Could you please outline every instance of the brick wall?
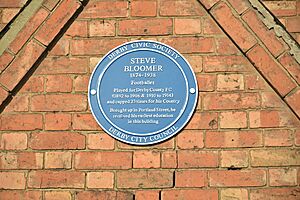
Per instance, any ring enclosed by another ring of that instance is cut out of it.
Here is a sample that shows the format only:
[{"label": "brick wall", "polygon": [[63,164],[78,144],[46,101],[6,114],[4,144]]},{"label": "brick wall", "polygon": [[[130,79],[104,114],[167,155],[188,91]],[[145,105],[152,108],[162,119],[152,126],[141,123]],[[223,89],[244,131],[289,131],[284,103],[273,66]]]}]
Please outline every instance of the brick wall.
[{"label": "brick wall", "polygon": [[[234,1],[202,0],[164,0],[130,1],[90,0],[86,6],[75,0],[63,0],[51,6],[46,2],[34,16],[36,25],[20,33],[0,58],[0,100],[3,111],[0,116],[0,199],[61,200],[161,200],[202,200],[227,200],[231,199],[248,200],[297,200],[300,196],[300,172],[299,69],[299,65],[290,53],[287,44],[264,26],[257,11],[245,0]],[[173,46],[188,59],[196,75],[199,86],[199,98],[196,111],[187,126],[175,137],[158,145],[143,147],[132,146],[116,141],[103,132],[92,116],[87,101],[87,90],[90,74],[100,58],[112,48],[126,41],[145,39],[160,41]]]}]

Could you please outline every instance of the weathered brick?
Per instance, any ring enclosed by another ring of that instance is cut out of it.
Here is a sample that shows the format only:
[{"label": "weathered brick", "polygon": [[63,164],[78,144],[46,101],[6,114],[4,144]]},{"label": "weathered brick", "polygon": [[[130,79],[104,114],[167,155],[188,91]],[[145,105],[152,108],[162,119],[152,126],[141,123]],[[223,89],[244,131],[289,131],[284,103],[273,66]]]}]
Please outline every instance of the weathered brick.
[{"label": "weathered brick", "polygon": [[40,8],[30,19],[26,24],[20,31],[14,39],[12,43],[10,43],[9,48],[12,52],[16,54],[24,45],[26,42],[37,29],[47,17],[49,13],[49,12],[42,8]]},{"label": "weathered brick", "polygon": [[105,0],[105,1],[98,2],[100,1],[93,1],[88,4],[80,15],[79,18],[89,18],[87,19],[96,18],[104,18],[127,17],[128,15],[128,2],[126,1],[115,1]]},{"label": "weathered brick", "polygon": [[222,74],[218,74],[217,77],[217,90],[220,91],[231,91],[240,90],[244,90],[244,78],[242,74],[228,74],[224,75]]},{"label": "weathered brick", "polygon": [[272,91],[268,92],[262,92],[261,95],[262,103],[262,107],[267,108],[281,108],[283,106],[281,98],[277,94]]},{"label": "weathered brick", "polygon": [[45,200],[71,200],[72,197],[70,192],[60,191],[52,191],[50,192],[45,192]]},{"label": "weathered brick", "polygon": [[0,82],[7,88],[11,91],[19,82],[31,68],[36,61],[43,52],[45,49],[45,47],[43,47],[38,44],[32,40],[26,45],[18,56],[5,71],[1,74],[0,78]]},{"label": "weathered brick", "polygon": [[29,96],[25,95],[26,96],[17,96],[13,97],[12,101],[11,101],[8,106],[6,107],[4,112],[24,112],[29,111]]},{"label": "weathered brick", "polygon": [[228,0],[229,3],[233,6],[236,11],[240,14],[247,10],[250,6],[249,2],[246,0]]},{"label": "weathered brick", "polygon": [[8,24],[6,23],[8,23],[17,15],[20,10],[20,8],[5,8],[3,9],[2,10],[2,20],[1,18],[2,23]]},{"label": "weathered brick", "polygon": [[282,168],[280,169],[269,169],[269,172],[270,186],[293,186],[297,185],[297,169],[293,168],[287,168],[289,169]]},{"label": "weathered brick", "polygon": [[226,37],[221,37],[223,38],[217,38],[216,41],[217,43],[216,48],[216,52],[221,55],[230,55],[239,54],[239,52],[238,48],[234,45],[232,41]]},{"label": "weathered brick", "polygon": [[2,114],[0,117],[0,121],[1,127],[0,125],[0,130],[35,130],[42,129],[43,127],[43,118],[41,114]]},{"label": "weathered brick", "polygon": [[78,39],[76,40],[72,40],[71,43],[71,54],[74,55],[98,55],[105,54],[113,48],[122,44],[128,40],[124,39],[88,39],[80,40],[82,39]]},{"label": "weathered brick", "polygon": [[[172,138],[163,142],[152,146],[153,149],[174,149],[175,145],[174,144],[174,137],[172,140]],[[141,146],[131,145],[121,142],[118,141],[117,144],[118,148],[123,149],[148,149],[148,147],[146,146]]]},{"label": "weathered brick", "polygon": [[221,2],[213,9],[212,13],[216,19],[224,29],[230,36],[238,45],[244,52],[251,48],[251,47],[255,45],[256,41],[256,40],[251,34],[243,25],[241,21],[236,17],[234,15],[228,5],[223,2]]},{"label": "weathered brick", "polygon": [[88,91],[88,87],[90,76],[86,75],[80,75],[75,77],[74,78],[74,91],[76,92],[80,91],[78,92],[84,92]]},{"label": "weathered brick", "polygon": [[177,137],[177,147],[180,149],[186,149],[203,148],[204,146],[203,137],[203,133],[202,131],[194,130],[183,130]]},{"label": "weathered brick", "polygon": [[74,14],[80,6],[80,5],[77,1],[71,0],[66,0],[61,3],[53,13],[46,21],[42,27],[39,30],[35,36],[35,38],[41,42],[46,45],[49,45],[50,43],[57,35],[65,25],[68,21]]},{"label": "weathered brick", "polygon": [[203,187],[207,186],[208,182],[207,177],[207,172],[202,170],[181,170],[175,172],[175,187]]},{"label": "weathered brick", "polygon": [[33,149],[84,149],[85,147],[85,136],[81,134],[74,132],[40,132],[38,133],[32,133],[29,146]]},{"label": "weathered brick", "polygon": [[26,2],[26,0],[3,0],[0,2],[0,6],[1,8],[4,7],[14,7],[12,8],[18,7],[22,7]]},{"label": "weathered brick", "polygon": [[204,38],[202,37],[171,37],[169,38],[164,38],[163,37],[162,42],[167,44],[173,47],[182,53],[207,53],[214,52],[215,48],[215,42],[213,38],[209,37]]},{"label": "weathered brick", "polygon": [[45,168],[54,169],[59,168],[66,169],[70,169],[71,167],[72,157],[72,153],[70,152],[46,152],[45,155]]},{"label": "weathered brick", "polygon": [[247,116],[246,112],[239,112],[233,111],[229,111],[227,112],[222,112],[220,115],[220,127],[223,128],[246,128],[247,126]]},{"label": "weathered brick", "polygon": [[203,16],[205,13],[203,9],[197,1],[193,0],[192,1],[186,0],[162,0],[160,6],[160,15],[163,16]]},{"label": "weathered brick", "polygon": [[54,7],[58,4],[59,0],[45,0],[43,3],[44,6],[50,10],[52,10],[54,8],[56,8]]},{"label": "weathered brick", "polygon": [[258,147],[263,145],[262,132],[260,131],[235,131],[215,132],[210,131],[206,133],[206,135],[205,142],[206,140],[205,146],[209,148],[223,148],[242,147]]},{"label": "weathered brick", "polygon": [[131,3],[131,16],[141,17],[152,16],[150,17],[156,16],[157,10],[157,4],[156,0],[145,1],[141,0],[136,0],[132,2]]},{"label": "weathered brick", "polygon": [[45,82],[46,88],[47,89],[45,89],[47,93],[56,92],[71,92],[72,90],[72,79],[70,76],[66,75],[48,75],[46,78],[46,84]]},{"label": "weathered brick", "polygon": [[286,26],[287,30],[291,33],[296,32],[300,32],[300,26],[299,24],[300,16],[296,16],[292,17],[286,18],[287,21]]},{"label": "weathered brick", "polygon": [[45,58],[37,70],[37,74],[83,74],[87,72],[88,64],[88,60],[85,58],[79,58],[59,57],[48,57],[50,58]]},{"label": "weathered brick", "polygon": [[1,105],[4,100],[5,102],[5,100],[9,95],[9,94],[6,90],[1,87],[0,88],[0,103]]},{"label": "weathered brick", "polygon": [[0,189],[25,189],[26,182],[25,173],[21,172],[0,172]]},{"label": "weathered brick", "polygon": [[202,57],[198,55],[184,55],[187,60],[191,66],[194,72],[194,73],[201,72],[202,72]]},{"label": "weathered brick", "polygon": [[209,167],[217,167],[218,165],[218,156],[217,152],[213,151],[196,151],[188,150],[190,151],[185,150],[187,151],[180,151],[177,153],[178,159],[178,168],[190,168]]},{"label": "weathered brick", "polygon": [[199,19],[186,19],[176,18],[175,21],[175,25],[174,23],[175,28],[175,30],[174,28],[176,34],[197,34],[201,33],[201,20]]},{"label": "weathered brick", "polygon": [[15,57],[6,51],[4,51],[0,57],[0,72],[2,72],[9,64],[13,59]]},{"label": "weathered brick", "polygon": [[133,155],[133,168],[159,168],[160,166],[160,153],[156,151],[150,151],[144,150],[146,151],[135,151]]},{"label": "weathered brick", "polygon": [[32,76],[23,86],[20,91],[20,93],[34,93],[43,92],[44,90],[44,78],[42,77],[36,76]]},{"label": "weathered brick", "polygon": [[218,198],[218,192],[217,190],[209,189],[174,189],[172,190],[163,190],[161,194],[162,194],[162,199],[165,200],[172,200],[176,199],[187,200],[198,200],[200,196],[202,199],[206,199],[217,200]]},{"label": "weathered brick", "polygon": [[75,168],[78,169],[128,169],[132,167],[132,153],[130,152],[79,152],[75,154]]},{"label": "weathered brick", "polygon": [[220,194],[221,198],[221,200],[228,200],[232,199],[241,200],[248,200],[248,193],[247,189],[238,189],[240,188],[236,189],[231,188],[227,189],[222,189]]},{"label": "weathered brick", "polygon": [[132,171],[118,171],[117,174],[117,187],[120,188],[167,188],[172,187],[173,181],[173,173],[172,171],[164,170],[150,170],[146,171],[142,170],[136,170]]},{"label": "weathered brick", "polygon": [[39,171],[30,171],[28,177],[28,183],[27,183],[29,188],[58,188],[56,187],[63,188],[84,188],[85,177],[85,173],[83,172],[71,171],[53,171],[41,170]]},{"label": "weathered brick", "polygon": [[41,169],[43,166],[43,155],[42,153],[26,152],[19,152],[15,153],[11,152],[12,153],[0,153],[0,169]]},{"label": "weathered brick", "polygon": [[218,126],[218,114],[216,113],[212,113],[205,112],[201,113],[195,113],[188,124],[187,123],[186,129],[216,129]]},{"label": "weathered brick", "polygon": [[285,16],[290,16],[297,15],[296,9],[296,5],[297,1],[263,1],[264,5],[276,16],[278,17]]},{"label": "weathered brick", "polygon": [[177,168],[177,156],[176,151],[165,151],[160,154],[162,154],[161,157],[162,157],[161,166],[163,168]]},{"label": "weathered brick", "polygon": [[264,170],[256,169],[251,169],[253,170],[229,171],[224,171],[226,170],[218,171],[210,171],[209,174],[209,185],[213,187],[230,187],[257,186],[262,186],[266,185],[266,173]]},{"label": "weathered brick", "polygon": [[92,36],[115,36],[116,32],[116,21],[114,20],[93,20],[89,22],[89,35]]},{"label": "weathered brick", "polygon": [[113,188],[114,186],[114,173],[112,172],[88,172],[87,175],[87,188]]},{"label": "weathered brick", "polygon": [[74,114],[73,117],[73,121],[72,125],[74,130],[101,130],[101,128],[96,121],[92,115],[93,114],[87,113],[89,114]]},{"label": "weathered brick", "polygon": [[0,197],[7,200],[38,200],[42,199],[42,192],[40,191],[33,191],[15,190],[4,190],[0,191]]},{"label": "weathered brick", "polygon": [[131,200],[134,198],[132,193],[128,192],[118,191],[107,191],[92,190],[88,191],[80,191],[76,192],[76,200],[87,200],[85,199],[94,200],[102,200],[106,199],[108,200],[112,199],[119,200]]},{"label": "weathered brick", "polygon": [[27,134],[25,133],[4,133],[0,135],[0,149],[3,150],[22,150],[27,149]]},{"label": "weathered brick", "polygon": [[299,65],[295,59],[288,53],[286,53],[282,55],[278,60],[282,65],[292,76],[297,82],[299,85],[300,83],[300,70]]},{"label": "weathered brick", "polygon": [[70,44],[69,39],[63,37],[63,38],[60,39],[51,50],[49,53],[49,55],[54,56],[65,56],[69,54],[69,52]]},{"label": "weathered brick", "polygon": [[300,129],[299,129],[295,131],[295,142],[296,146],[300,146]]},{"label": "weathered brick", "polygon": [[246,72],[252,69],[251,66],[251,65],[243,56],[239,55],[232,55],[220,56],[216,56],[210,55],[212,56],[204,56],[203,63],[203,68],[205,72]]},{"label": "weathered brick", "polygon": [[215,35],[222,34],[222,30],[220,28],[216,23],[215,21],[208,17],[209,18],[204,18],[203,21],[203,34],[208,35]]},{"label": "weathered brick", "polygon": [[198,90],[201,91],[214,91],[216,88],[216,75],[206,74],[198,74],[196,75],[198,86]]},{"label": "weathered brick", "polygon": [[31,110],[34,111],[85,111],[87,107],[87,98],[85,95],[77,94],[48,94],[46,95],[36,95],[32,96],[31,101]]},{"label": "weathered brick", "polygon": [[269,200],[298,200],[298,198],[300,195],[300,190],[297,188],[268,188],[266,189],[254,189],[250,190],[250,199],[253,200],[262,200],[260,199]]},{"label": "weathered brick", "polygon": [[88,35],[88,21],[78,20],[77,20],[73,22],[71,26],[70,26],[66,32],[66,35],[73,37],[87,37]]},{"label": "weathered brick", "polygon": [[[292,80],[292,78],[288,75],[286,73],[280,66],[262,47],[258,46],[257,46],[252,49],[247,54],[249,58],[254,64],[257,68],[276,89],[282,95],[280,96],[284,96],[289,93],[292,89],[296,87],[296,85]],[[282,82],[286,83],[283,86]]]},{"label": "weathered brick", "polygon": [[71,114],[65,113],[46,113],[45,116],[45,130],[67,130],[71,129]]},{"label": "weathered brick", "polygon": [[258,74],[248,74],[246,75],[245,76],[245,88],[249,90],[263,90],[265,89],[267,84],[266,83]]},{"label": "weathered brick", "polygon": [[159,191],[153,190],[139,190],[135,192],[135,200],[159,200]]},{"label": "weathered brick", "polygon": [[295,111],[299,118],[300,116],[300,90],[298,87],[298,90],[294,92],[295,93],[289,95],[286,97],[285,98],[285,99],[291,107],[293,110],[294,111]]},{"label": "weathered brick", "polygon": [[248,165],[248,154],[246,151],[234,150],[232,151],[221,151],[221,167],[234,168],[247,167]]},{"label": "weathered brick", "polygon": [[112,137],[105,133],[100,133],[102,134],[96,133],[98,134],[89,134],[88,136],[87,147],[90,149],[97,149],[110,150],[114,149],[115,144],[115,140]]},{"label": "weathered brick", "polygon": [[293,138],[294,138],[293,134],[291,130],[279,130],[273,129],[275,130],[265,130],[264,138],[265,144],[265,146],[292,146],[293,142]]},{"label": "weathered brick", "polygon": [[282,166],[299,165],[300,163],[300,155],[299,150],[287,149],[270,149],[266,150],[254,150],[250,152],[251,154],[251,165],[254,166]]},{"label": "weathered brick", "polygon": [[266,26],[258,16],[253,10],[249,10],[248,12],[243,15],[243,19],[250,27],[260,39],[265,44],[267,48],[272,54],[272,55],[276,57],[282,53],[286,48],[284,45],[283,41],[277,37],[273,31],[274,30],[269,30]]}]

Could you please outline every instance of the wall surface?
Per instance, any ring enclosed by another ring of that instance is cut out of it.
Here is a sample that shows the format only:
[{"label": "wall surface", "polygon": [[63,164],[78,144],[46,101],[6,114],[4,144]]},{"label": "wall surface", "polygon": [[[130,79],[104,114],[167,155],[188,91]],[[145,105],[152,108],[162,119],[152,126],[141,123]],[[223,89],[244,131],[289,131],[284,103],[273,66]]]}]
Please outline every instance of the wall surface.
[{"label": "wall surface", "polygon": [[[2,112],[0,116],[0,200],[187,200],[298,200],[300,196],[300,116],[299,64],[291,53],[289,44],[264,25],[257,10],[253,8],[248,0],[144,0],[120,1],[102,0],[78,1],[74,0],[46,1],[0,57],[0,99]],[[196,110],[190,122],[176,137],[157,145],[142,147],[132,146],[117,141],[101,130],[90,112],[87,97],[89,77],[97,62],[111,49],[125,42],[140,39],[147,39],[163,42],[175,48],[188,59],[197,77],[199,88],[199,98]]]}]

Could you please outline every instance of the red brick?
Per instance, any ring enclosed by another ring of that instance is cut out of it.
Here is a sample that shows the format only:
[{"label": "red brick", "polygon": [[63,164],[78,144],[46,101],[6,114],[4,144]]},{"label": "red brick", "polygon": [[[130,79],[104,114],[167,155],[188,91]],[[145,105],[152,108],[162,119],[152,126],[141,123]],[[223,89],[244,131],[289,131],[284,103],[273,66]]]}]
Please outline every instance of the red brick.
[{"label": "red brick", "polygon": [[45,9],[41,8],[40,8],[30,19],[20,31],[17,35],[13,41],[9,46],[9,48],[12,52],[16,54],[24,45],[26,42],[37,29],[47,17],[49,13]]},{"label": "red brick", "polygon": [[11,91],[19,82],[31,68],[43,52],[45,49],[45,47],[43,47],[38,44],[32,40],[27,44],[18,56],[6,70],[1,74],[0,78],[0,82],[7,88]]},{"label": "red brick", "polygon": [[91,191],[80,191],[76,192],[76,200],[107,200],[105,199],[110,200],[114,199],[117,200],[131,200],[135,197],[132,196],[134,195],[129,192],[115,191],[105,191],[93,190],[95,191],[89,190]]},{"label": "red brick", "polygon": [[295,32],[300,32],[300,23],[299,25],[300,16],[296,16],[294,17],[286,18],[287,21],[286,26],[287,30],[292,33]]},{"label": "red brick", "polygon": [[289,105],[293,110],[294,111],[295,111],[299,118],[300,116],[300,89],[297,90],[297,91],[290,95],[286,97],[285,98],[285,99]]},{"label": "red brick", "polygon": [[264,5],[277,17],[286,16],[290,16],[297,15],[296,10],[296,2],[298,1],[263,1]]},{"label": "red brick", "polygon": [[225,132],[207,132],[206,135],[205,142],[206,140],[205,146],[209,148],[222,148],[243,147],[258,147],[263,145],[262,135],[261,131],[227,131]]},{"label": "red brick", "polygon": [[9,23],[15,16],[16,18],[16,16],[20,10],[20,8],[4,8],[2,11],[2,23],[8,24],[6,23]]},{"label": "red brick", "polygon": [[0,181],[1,179],[0,185],[0,189],[25,189],[26,181],[25,174],[22,172],[0,172]]},{"label": "red brick", "polygon": [[58,188],[56,187],[63,188],[84,188],[85,178],[85,173],[81,172],[73,171],[45,171],[39,170],[41,171],[33,171],[29,172],[28,179],[28,187],[31,188]]},{"label": "red brick", "polygon": [[203,21],[203,33],[206,35],[214,35],[223,34],[223,33],[219,26],[217,25],[215,21],[210,18],[204,18]]},{"label": "red brick", "polygon": [[250,199],[253,200],[263,200],[261,199],[268,200],[298,200],[300,195],[300,192],[298,188],[269,188],[265,189],[252,189],[250,193]]},{"label": "red brick", "polygon": [[0,72],[2,72],[9,64],[13,59],[15,57],[6,51],[4,51],[0,57]]},{"label": "red brick", "polygon": [[177,137],[177,147],[180,149],[187,149],[202,148],[204,147],[203,138],[203,133],[202,131],[194,130],[183,130]]},{"label": "red brick", "polygon": [[295,142],[296,146],[300,146],[300,130],[296,130],[295,135]]},{"label": "red brick", "polygon": [[270,186],[293,186],[297,185],[297,169],[293,168],[290,168],[286,169],[269,169],[269,172]]},{"label": "red brick", "polygon": [[0,137],[0,149],[3,150],[22,150],[27,149],[27,134],[25,133],[3,133]]},{"label": "red brick", "polygon": [[206,74],[198,74],[196,75],[198,86],[198,90],[201,91],[214,91],[216,88],[216,75]]},{"label": "red brick", "polygon": [[238,109],[259,108],[260,106],[260,97],[258,93],[229,93],[231,94],[225,93],[209,93],[204,95],[203,106],[204,104],[204,110],[217,110]]},{"label": "red brick", "polygon": [[222,199],[226,200],[227,198],[228,200],[231,199],[244,200],[248,200],[248,193],[247,189],[241,189],[237,188],[237,189],[230,188],[228,189],[222,189],[220,194],[221,198]]},{"label": "red brick", "polygon": [[239,50],[237,48],[229,38],[225,37],[221,38],[218,38],[216,39],[217,43],[217,47],[216,52],[219,54],[224,55],[228,54],[227,55],[239,54]]},{"label": "red brick", "polygon": [[1,0],[0,5],[1,9],[3,7],[22,7],[26,2],[26,0]]},{"label": "red brick", "polygon": [[276,130],[265,130],[265,137],[264,135],[265,146],[291,146],[293,145],[293,141],[294,137],[292,131],[290,130],[278,130],[274,129]]},{"label": "red brick", "polygon": [[227,112],[222,112],[220,115],[220,127],[223,128],[246,128],[247,126],[247,116],[246,112],[239,112],[233,111],[229,111]]},{"label": "red brick", "polygon": [[179,171],[176,171],[175,174],[175,187],[203,187],[207,186],[207,172],[202,170],[184,170]]},{"label": "red brick", "polygon": [[184,55],[187,60],[191,66],[194,72],[194,73],[201,72],[202,72],[202,57],[198,55]]},{"label": "red brick", "polygon": [[20,152],[16,153],[0,153],[0,169],[41,169],[43,166],[43,155],[42,153],[26,152]]},{"label": "red brick", "polygon": [[135,19],[131,20],[125,20],[119,21],[119,29],[118,34],[121,35],[168,35],[172,34],[173,28],[171,19]]},{"label": "red brick", "polygon": [[87,106],[87,98],[85,95],[77,94],[49,94],[45,95],[38,95],[32,96],[31,101],[31,110],[34,111],[82,111],[86,110]]},{"label": "red brick", "polygon": [[[270,81],[271,85],[276,88],[281,95],[282,96],[284,96],[289,93],[292,89],[296,87],[296,85],[292,80],[292,79],[280,66],[277,62],[273,60],[269,54],[261,47],[257,46],[252,49],[247,54],[249,58],[254,64],[257,68],[265,77],[268,81]],[[281,83],[285,83],[284,85]]]},{"label": "red brick", "polygon": [[29,111],[29,96],[15,96],[9,104],[5,109],[5,112],[24,112]]},{"label": "red brick", "polygon": [[77,1],[71,0],[65,0],[59,5],[53,13],[46,21],[42,27],[39,30],[35,36],[35,38],[41,42],[46,45],[49,45],[50,43],[57,35],[65,25],[68,21],[74,14],[80,6],[80,5]]},{"label": "red brick", "polygon": [[65,169],[69,169],[73,166],[71,166],[72,158],[72,153],[70,152],[46,152],[45,155],[45,168],[55,169],[60,168]]},{"label": "red brick", "polygon": [[300,156],[299,149],[270,149],[268,150],[253,150],[249,153],[251,153],[251,165],[254,166],[281,166],[299,165],[300,163]]},{"label": "red brick", "polygon": [[94,55],[105,54],[113,48],[122,44],[128,40],[124,39],[86,39],[82,40],[78,39],[79,40],[72,40],[71,43],[71,54],[74,55]]},{"label": "red brick", "polygon": [[71,194],[70,192],[58,191],[52,191],[50,192],[45,192],[45,200],[71,200],[72,196],[71,198]]},{"label": "red brick", "polygon": [[66,113],[46,113],[45,116],[45,130],[69,130],[71,127],[71,115]]},{"label": "red brick", "polygon": [[29,80],[24,84],[20,91],[20,93],[34,93],[43,92],[44,90],[44,78],[42,77],[35,76],[31,76]]},{"label": "red brick", "polygon": [[248,155],[247,151],[233,150],[235,151],[221,151],[221,167],[233,168],[248,167]]},{"label": "red brick", "polygon": [[267,85],[265,81],[264,81],[262,77],[257,74],[247,74],[249,75],[245,75],[245,88],[249,90],[262,90],[266,89],[266,85]]},{"label": "red brick", "polygon": [[300,70],[299,65],[295,59],[288,53],[285,53],[285,54],[278,59],[278,60],[282,65],[292,76],[297,82],[299,85],[300,83]]},{"label": "red brick", "polygon": [[282,101],[280,97],[275,92],[271,91],[272,92],[262,92],[261,95],[262,103],[262,107],[267,108],[281,108],[283,105]]},{"label": "red brick", "polygon": [[256,40],[250,33],[243,25],[241,21],[237,18],[236,18],[232,12],[232,11],[224,2],[220,3],[213,9],[212,13],[216,19],[224,29],[237,44],[244,52],[251,48],[251,47],[255,45],[256,41]]},{"label": "red brick", "polygon": [[203,9],[197,1],[193,0],[192,1],[186,0],[162,0],[160,6],[160,15],[163,16],[203,16],[205,13]]},{"label": "red brick", "polygon": [[218,74],[217,77],[217,90],[220,91],[231,91],[240,90],[244,90],[244,78],[242,74]]},{"label": "red brick", "polygon": [[89,61],[85,58],[77,58],[59,57],[52,57],[48,58],[45,58],[43,62],[40,65],[37,71],[37,74],[83,74],[87,72],[88,62]]},{"label": "red brick", "polygon": [[132,167],[132,153],[130,152],[79,152],[75,154],[75,168],[78,169],[128,169]]},{"label": "red brick", "polygon": [[182,53],[207,53],[214,52],[215,48],[214,39],[209,37],[208,38],[198,37],[172,37],[168,38],[164,38],[163,37],[162,42],[167,44],[173,47]]},{"label": "red brick", "polygon": [[86,75],[78,75],[80,76],[75,76],[74,79],[74,91],[78,92],[76,91],[84,92],[88,91],[88,87],[90,76]]},{"label": "red brick", "polygon": [[2,103],[9,95],[9,93],[1,87],[0,88],[0,104],[2,104]]},{"label": "red brick", "polygon": [[90,149],[97,149],[110,150],[114,149],[115,144],[115,140],[112,137],[105,133],[100,133],[102,134],[96,133],[98,134],[89,134],[88,136],[87,147]]},{"label": "red brick", "polygon": [[262,186],[266,185],[266,174],[264,170],[252,169],[253,170],[229,171],[210,171],[209,174],[209,182],[210,186],[215,187],[237,187],[250,186],[248,187],[255,186]]},{"label": "red brick", "polygon": [[262,111],[251,111],[249,114],[250,127],[253,128],[261,127],[265,128],[272,127],[276,128],[281,127],[287,126],[288,127],[293,127],[297,126],[298,127],[300,125],[299,122],[293,114],[289,112],[285,112],[265,110],[260,110]]},{"label": "red brick", "polygon": [[[163,142],[152,146],[153,149],[174,149],[175,145],[174,144],[174,139],[170,139],[168,140],[167,140]],[[148,147],[146,146],[142,147],[144,146],[139,146],[126,144],[122,142],[119,142],[118,140],[117,144],[118,148],[123,149],[148,149]]]},{"label": "red brick", "polygon": [[51,92],[71,92],[72,90],[72,79],[70,76],[66,75],[50,75],[46,76],[46,92],[50,93]]},{"label": "red brick", "polygon": [[162,193],[162,199],[165,200],[172,200],[176,199],[185,200],[199,200],[199,197],[203,198],[201,199],[212,200],[217,200],[218,198],[218,192],[217,190],[207,189],[178,189],[174,190],[163,190]]},{"label": "red brick", "polygon": [[95,1],[89,2],[87,6],[85,7],[83,11],[80,15],[79,18],[89,18],[87,19],[96,18],[110,18],[123,17],[127,17],[128,15],[128,2],[126,1],[115,1],[106,0],[99,2],[100,1]]},{"label": "red brick", "polygon": [[0,121],[1,127],[0,125],[0,130],[35,130],[42,129],[43,125],[43,119],[41,114],[2,114],[0,117]]},{"label": "red brick", "polygon": [[177,156],[176,151],[164,151],[161,156],[162,161],[161,166],[163,168],[177,168]]},{"label": "red brick", "polygon": [[73,115],[73,121],[72,125],[74,130],[101,130],[101,128],[95,120],[91,113],[87,114],[77,114]]},{"label": "red brick", "polygon": [[178,154],[178,168],[190,168],[209,167],[217,167],[218,165],[218,156],[217,152],[213,151],[194,151],[188,150],[190,151],[185,150],[187,151],[179,151]]},{"label": "red brick", "polygon": [[240,14],[247,10],[250,6],[249,2],[246,0],[228,0],[229,3],[233,6],[236,11]]},{"label": "red brick", "polygon": [[175,25],[174,23],[175,29],[175,33],[178,34],[197,34],[201,33],[201,20],[199,19],[184,19],[176,18],[175,21]]},{"label": "red brick", "polygon": [[212,113],[205,112],[201,113],[195,113],[189,122],[186,127],[186,129],[214,129],[218,128],[218,114],[216,113]]},{"label": "red brick", "polygon": [[65,38],[61,38],[55,45],[51,51],[50,50],[49,55],[54,56],[65,56],[69,54],[70,43],[69,40]]},{"label": "red brick", "polygon": [[150,170],[146,171],[142,170],[132,170],[130,171],[118,171],[117,174],[117,187],[120,188],[131,188],[129,189],[136,188],[167,188],[172,187],[173,181],[173,173],[172,171],[164,170]]},{"label": "red brick", "polygon": [[38,200],[42,199],[42,192],[40,191],[33,191],[15,190],[2,190],[4,191],[0,191],[0,197],[7,200]]},{"label": "red brick", "polygon": [[30,143],[30,147],[33,149],[84,149],[85,147],[85,136],[81,134],[74,132],[42,132],[38,133],[32,133]]},{"label": "red brick", "polygon": [[131,16],[143,17],[150,16],[156,16],[157,10],[157,4],[156,0],[145,1],[141,0],[136,0],[131,2]]},{"label": "red brick", "polygon": [[153,151],[145,150],[143,151],[135,151],[133,155],[133,168],[159,168],[160,166],[160,153],[156,151]]},{"label": "red brick", "polygon": [[113,188],[114,186],[114,173],[112,172],[88,172],[87,175],[87,188]]},{"label": "red brick", "polygon": [[203,63],[203,68],[205,72],[243,72],[248,71],[253,68],[251,66],[251,65],[244,57],[240,55],[220,56],[214,56],[210,55],[212,56],[204,56]]},{"label": "red brick", "polygon": [[66,32],[67,37],[68,36],[75,37],[87,37],[88,35],[88,21],[80,21],[76,20],[78,21],[74,21],[71,26],[70,26]]},{"label": "red brick", "polygon": [[50,10],[51,10],[56,6],[59,1],[60,0],[45,0],[43,3],[44,6]]},{"label": "red brick", "polygon": [[276,57],[279,55],[286,49],[283,43],[282,39],[279,39],[272,30],[269,30],[259,17],[253,10],[249,10],[248,12],[243,15],[243,19],[255,33],[266,46],[268,50],[272,53],[272,55]]},{"label": "red brick", "polygon": [[139,190],[135,192],[135,200],[159,200],[159,191],[147,190]]},{"label": "red brick", "polygon": [[92,36],[115,36],[116,32],[116,21],[114,20],[93,20],[89,22],[89,35]]}]

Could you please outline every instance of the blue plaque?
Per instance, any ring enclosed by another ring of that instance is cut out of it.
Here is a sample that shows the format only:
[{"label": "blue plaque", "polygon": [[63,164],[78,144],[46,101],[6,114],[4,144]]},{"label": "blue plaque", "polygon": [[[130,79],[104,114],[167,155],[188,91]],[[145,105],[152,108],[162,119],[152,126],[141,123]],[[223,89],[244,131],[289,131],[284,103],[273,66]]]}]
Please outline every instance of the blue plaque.
[{"label": "blue plaque", "polygon": [[146,145],[158,143],[172,137],[184,127],[191,117],[196,106],[198,94],[197,84],[195,76],[189,64],[180,53],[168,45],[153,41],[142,40],[129,42],[115,48],[105,55],[97,65],[91,77],[89,85],[89,101],[92,113],[99,125],[110,135],[116,139],[126,143],[137,145]]}]

